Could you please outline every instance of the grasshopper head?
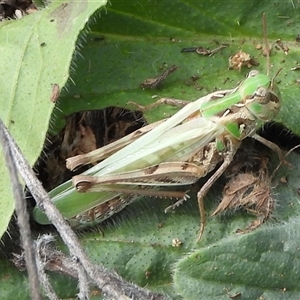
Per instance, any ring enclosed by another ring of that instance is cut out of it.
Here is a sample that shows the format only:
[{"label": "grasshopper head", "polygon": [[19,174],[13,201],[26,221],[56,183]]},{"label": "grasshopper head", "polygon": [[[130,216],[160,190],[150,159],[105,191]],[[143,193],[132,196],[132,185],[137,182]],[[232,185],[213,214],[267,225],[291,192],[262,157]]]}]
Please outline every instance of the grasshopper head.
[{"label": "grasshopper head", "polygon": [[248,110],[258,119],[265,122],[272,120],[279,113],[281,106],[281,100],[280,93],[277,87],[274,83],[274,78],[272,79],[268,76],[253,71],[249,74],[250,76],[245,81],[243,85],[245,84],[247,80],[250,87],[244,89],[243,99]]},{"label": "grasshopper head", "polygon": [[[280,73],[281,68],[277,73],[272,79],[267,75],[260,74],[256,71],[251,71],[248,76],[248,79],[254,81],[253,86],[256,85],[256,89],[252,95],[252,96],[245,98],[245,105],[250,112],[258,119],[264,122],[269,121],[276,117],[280,110],[281,106],[281,99],[279,91],[274,82],[275,77]],[[270,66],[270,56],[269,58],[270,50],[267,38],[266,17],[264,12],[262,18],[265,46],[265,50],[267,54],[267,74],[269,74]]]}]

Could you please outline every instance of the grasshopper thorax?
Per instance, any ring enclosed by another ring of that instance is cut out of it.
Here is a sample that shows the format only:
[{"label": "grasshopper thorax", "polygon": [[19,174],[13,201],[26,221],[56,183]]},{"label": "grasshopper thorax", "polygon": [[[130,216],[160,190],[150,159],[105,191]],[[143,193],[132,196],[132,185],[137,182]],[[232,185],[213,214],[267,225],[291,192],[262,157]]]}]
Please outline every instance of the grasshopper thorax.
[{"label": "grasshopper thorax", "polygon": [[246,108],[258,119],[264,122],[269,121],[276,117],[280,110],[281,106],[281,102],[280,93],[277,87],[274,83],[274,79],[270,79],[270,77],[266,75],[256,73],[253,77],[247,79],[253,80],[250,82],[255,86],[256,84],[256,89],[253,94],[244,95],[245,103]]}]

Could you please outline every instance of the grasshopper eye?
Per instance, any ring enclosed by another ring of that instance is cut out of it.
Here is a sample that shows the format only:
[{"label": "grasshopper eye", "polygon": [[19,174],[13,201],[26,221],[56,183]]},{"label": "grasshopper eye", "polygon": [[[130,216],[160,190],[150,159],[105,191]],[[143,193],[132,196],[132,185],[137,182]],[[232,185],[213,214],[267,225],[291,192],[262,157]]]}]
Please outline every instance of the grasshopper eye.
[{"label": "grasshopper eye", "polygon": [[[278,90],[273,89],[271,90],[265,87],[259,87],[254,94],[252,98],[248,99],[245,105],[250,112],[257,118],[263,121],[267,121],[271,120],[279,113],[281,106],[280,94]],[[271,87],[274,88],[274,86]]]},{"label": "grasshopper eye", "polygon": [[261,104],[267,104],[269,101],[268,97],[269,92],[267,88],[263,87],[259,87],[255,92],[253,96],[253,97],[255,100],[257,102]]},{"label": "grasshopper eye", "polygon": [[247,74],[247,78],[249,78],[257,76],[259,73],[259,71],[257,70],[252,70]]}]

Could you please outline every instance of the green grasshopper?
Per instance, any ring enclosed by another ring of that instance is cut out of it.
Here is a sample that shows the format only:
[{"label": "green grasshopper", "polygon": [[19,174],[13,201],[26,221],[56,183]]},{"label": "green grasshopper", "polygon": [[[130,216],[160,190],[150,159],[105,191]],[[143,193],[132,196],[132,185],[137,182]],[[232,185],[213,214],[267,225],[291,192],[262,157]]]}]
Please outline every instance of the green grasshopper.
[{"label": "green grasshopper", "polygon": [[[141,195],[176,198],[180,200],[170,207],[175,207],[188,198],[186,192],[163,190],[164,187],[194,184],[199,178],[203,177],[220,165],[215,172],[202,187],[197,195],[201,219],[199,240],[203,233],[206,219],[203,200],[209,189],[228,167],[232,160],[243,139],[250,136],[258,140],[273,149],[278,150],[276,146],[256,134],[256,130],[265,122],[272,120],[279,112],[281,105],[280,96],[273,79],[256,71],[251,71],[247,79],[234,89],[215,92],[189,103],[174,115],[168,119],[146,126],[115,142],[85,155],[81,155],[67,159],[67,166],[71,169],[103,159],[103,161],[81,174],[53,189],[49,194],[57,207],[74,228],[81,228],[97,224],[108,218],[125,207]],[[49,224],[49,220],[40,208],[36,207],[33,212],[34,219],[41,224]]]}]

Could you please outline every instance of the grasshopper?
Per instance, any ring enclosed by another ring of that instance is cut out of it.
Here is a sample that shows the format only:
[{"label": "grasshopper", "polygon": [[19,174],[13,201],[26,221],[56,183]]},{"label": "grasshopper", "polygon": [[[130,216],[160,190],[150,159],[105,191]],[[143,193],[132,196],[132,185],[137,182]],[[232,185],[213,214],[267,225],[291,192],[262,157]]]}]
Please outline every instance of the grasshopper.
[{"label": "grasshopper", "polygon": [[[244,138],[251,136],[281,154],[277,146],[257,135],[256,130],[266,122],[272,120],[279,112],[281,105],[280,95],[272,79],[267,75],[261,74],[257,71],[251,71],[247,79],[233,89],[214,92],[186,105],[174,115],[168,119],[148,125],[113,143],[89,153],[67,159],[67,167],[72,170],[80,166],[104,159],[103,161],[79,175],[51,190],[49,194],[57,207],[74,228],[80,228],[96,225],[121,210],[141,195],[177,198],[177,202],[168,208],[174,208],[189,197],[185,192],[164,190],[163,187],[194,184],[198,179],[217,169],[201,188],[197,195],[201,221],[199,235],[199,240],[204,232],[206,219],[203,201],[205,196],[210,188],[228,167],[241,143]],[[33,212],[34,219],[41,224],[49,224],[49,220],[40,208],[36,207]]]}]

